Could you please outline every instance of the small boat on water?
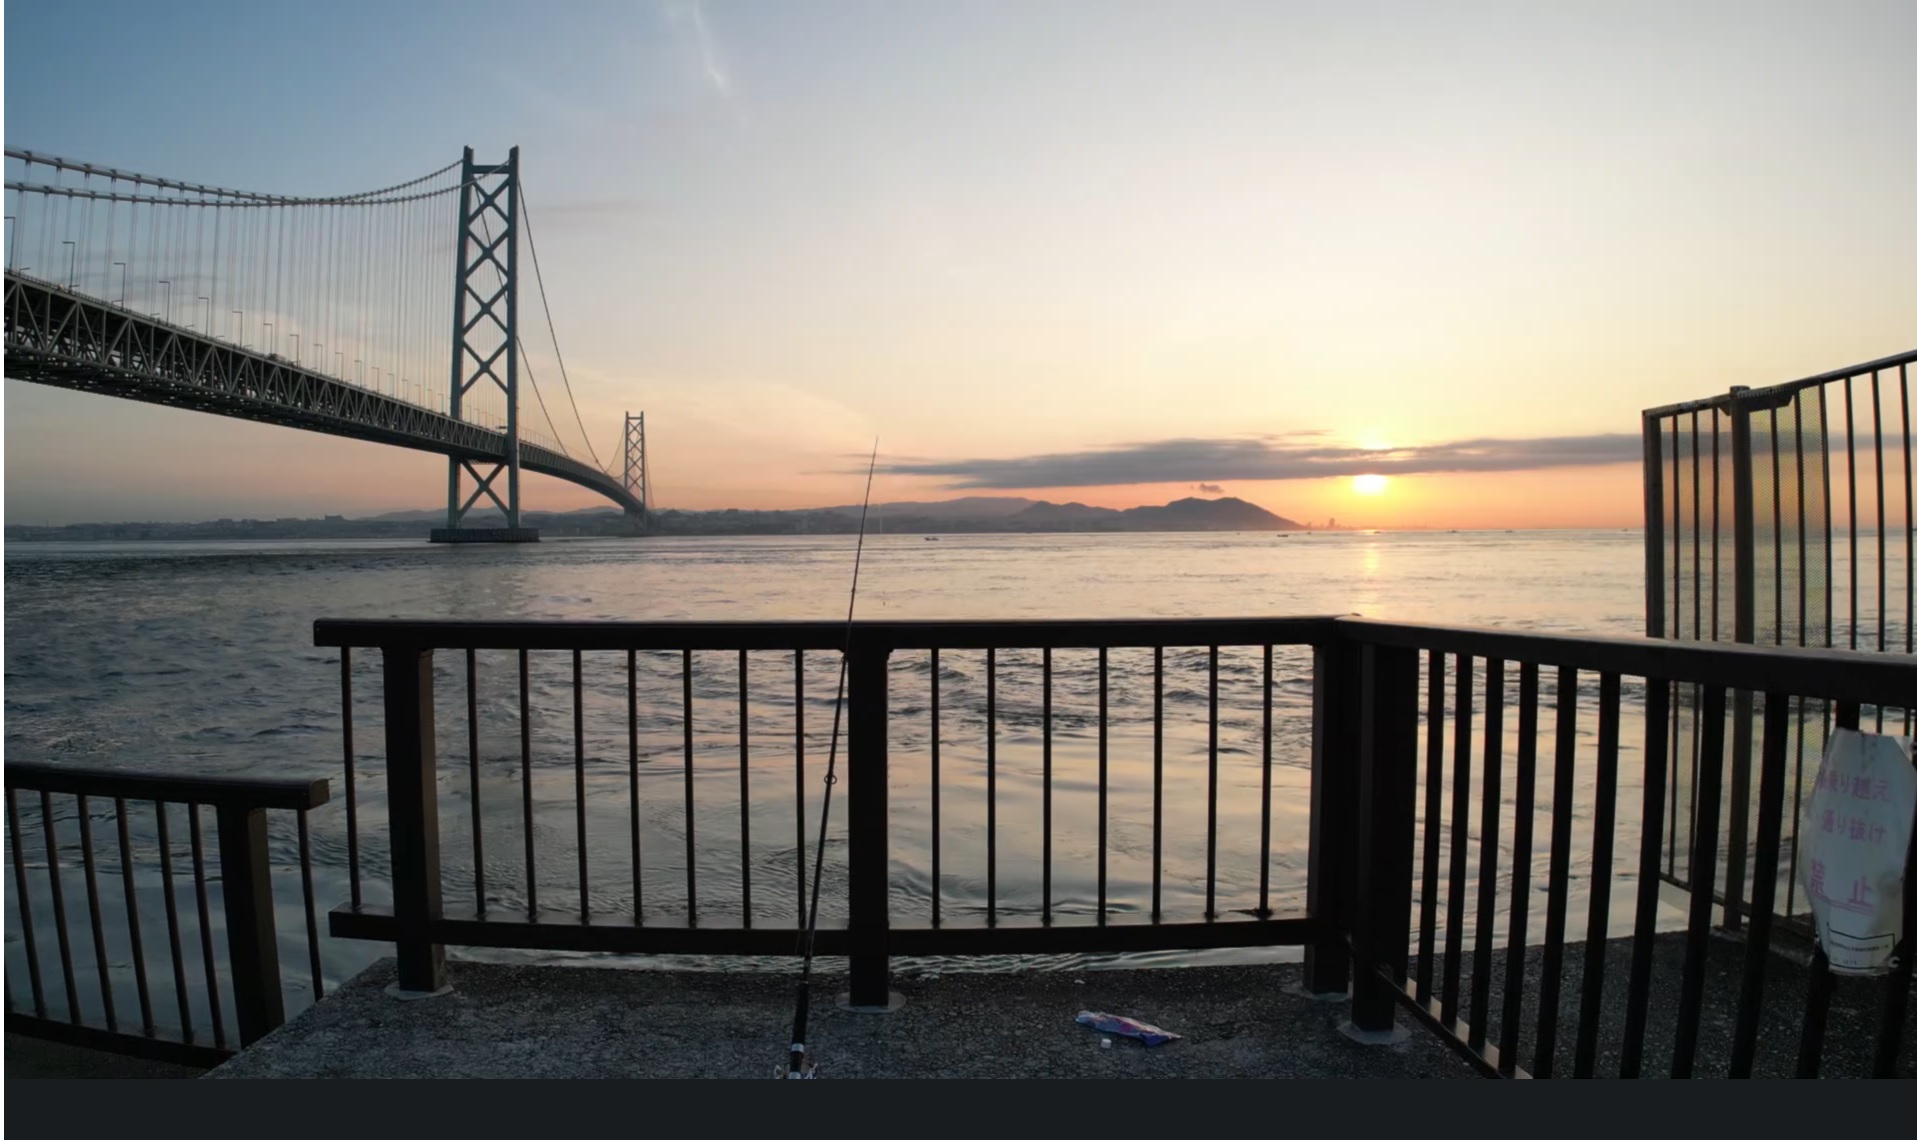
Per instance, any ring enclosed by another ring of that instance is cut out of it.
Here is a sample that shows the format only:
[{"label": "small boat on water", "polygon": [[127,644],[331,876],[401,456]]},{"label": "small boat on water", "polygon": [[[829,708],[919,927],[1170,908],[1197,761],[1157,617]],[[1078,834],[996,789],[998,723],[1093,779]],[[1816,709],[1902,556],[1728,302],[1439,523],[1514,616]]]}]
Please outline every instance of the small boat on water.
[{"label": "small boat on water", "polygon": [[923,541],[932,542],[941,541],[938,536],[925,536]]}]

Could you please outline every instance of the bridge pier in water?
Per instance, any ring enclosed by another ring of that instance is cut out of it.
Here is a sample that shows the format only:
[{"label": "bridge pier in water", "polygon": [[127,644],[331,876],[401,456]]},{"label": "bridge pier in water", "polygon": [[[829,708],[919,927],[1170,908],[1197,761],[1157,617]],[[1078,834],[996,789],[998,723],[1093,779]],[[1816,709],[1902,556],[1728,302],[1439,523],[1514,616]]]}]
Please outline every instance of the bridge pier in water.
[{"label": "bridge pier in water", "polygon": [[429,534],[429,542],[436,544],[498,543],[526,543],[540,541],[538,528],[516,527],[462,527],[458,528],[433,528]]}]

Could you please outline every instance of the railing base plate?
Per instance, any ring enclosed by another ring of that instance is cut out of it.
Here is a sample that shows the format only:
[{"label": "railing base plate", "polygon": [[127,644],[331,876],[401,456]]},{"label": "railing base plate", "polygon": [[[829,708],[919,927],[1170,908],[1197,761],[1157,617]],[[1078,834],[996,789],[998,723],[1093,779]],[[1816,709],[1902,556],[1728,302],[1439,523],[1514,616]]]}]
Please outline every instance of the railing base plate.
[{"label": "railing base plate", "polygon": [[443,996],[452,992],[454,987],[449,983],[435,990],[427,991],[402,989],[397,981],[387,985],[383,992],[388,996],[400,1001],[413,1001]]},{"label": "railing base plate", "polygon": [[1360,1044],[1370,1046],[1379,1046],[1399,1044],[1409,1039],[1411,1034],[1408,1028],[1395,1024],[1389,1030],[1366,1030],[1358,1028],[1354,1023],[1347,1021],[1340,1025],[1340,1033]]},{"label": "railing base plate", "polygon": [[888,991],[888,1001],[883,1005],[853,1005],[850,993],[840,993],[835,1001],[839,1009],[857,1013],[890,1013],[902,1008],[906,1000],[903,995],[896,991]]}]

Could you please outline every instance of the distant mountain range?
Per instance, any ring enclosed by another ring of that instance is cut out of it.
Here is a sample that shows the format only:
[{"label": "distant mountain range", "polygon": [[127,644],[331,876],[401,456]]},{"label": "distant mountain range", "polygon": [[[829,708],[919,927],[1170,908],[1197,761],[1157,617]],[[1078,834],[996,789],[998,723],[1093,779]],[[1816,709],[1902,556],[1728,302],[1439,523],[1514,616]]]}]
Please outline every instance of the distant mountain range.
[{"label": "distant mountain range", "polygon": [[[1235,497],[1182,499],[1163,505],[1119,509],[1009,497],[972,497],[940,502],[900,502],[873,505],[866,525],[869,532],[898,534],[1207,531],[1279,531],[1304,529],[1300,524]],[[195,523],[125,523],[60,526],[6,525],[7,541],[382,538],[424,537],[425,529],[444,523],[445,511],[424,509],[384,513],[373,518],[350,519],[335,515],[319,519],[224,519]],[[797,510],[654,510],[650,532],[668,535],[787,534],[853,534],[860,524],[859,506]],[[524,511],[521,522],[551,537],[606,536],[632,533],[621,512],[614,507],[593,507],[567,512]],[[499,525],[500,512],[475,510],[466,515],[467,526]]]},{"label": "distant mountain range", "polygon": [[[1212,531],[1275,531],[1304,529],[1301,524],[1237,498],[1186,498],[1161,506],[1144,506],[1121,510],[1074,502],[1062,504],[1016,497],[975,497],[939,502],[897,502],[872,505],[866,524],[870,533],[956,533]],[[657,512],[654,523],[659,534],[750,533],[849,533],[857,529],[862,509],[857,506],[842,506],[820,510]]]}]

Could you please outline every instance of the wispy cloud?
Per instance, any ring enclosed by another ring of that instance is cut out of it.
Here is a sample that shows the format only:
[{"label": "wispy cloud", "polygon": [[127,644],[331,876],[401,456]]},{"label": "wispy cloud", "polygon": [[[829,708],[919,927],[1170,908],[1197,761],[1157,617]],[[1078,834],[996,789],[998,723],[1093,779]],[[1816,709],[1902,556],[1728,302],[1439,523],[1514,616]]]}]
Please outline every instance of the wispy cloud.
[{"label": "wispy cloud", "polygon": [[881,471],[895,475],[937,478],[958,489],[1014,489],[1260,480],[1277,481],[1329,478],[1362,474],[1406,474],[1514,471],[1621,464],[1640,460],[1643,444],[1637,435],[1619,434],[1509,439],[1476,439],[1379,450],[1350,446],[1307,445],[1293,441],[1324,435],[1316,431],[1243,438],[1178,438],[1015,458],[894,461],[881,463]]},{"label": "wispy cloud", "polygon": [[717,95],[729,99],[733,92],[732,80],[722,60],[720,47],[707,19],[703,0],[668,0],[663,9],[664,16],[674,33],[674,41],[688,48],[705,83]]},{"label": "wispy cloud", "polygon": [[1220,485],[1211,483],[1198,483],[1195,489],[1202,494],[1224,494],[1224,488]]},{"label": "wispy cloud", "polygon": [[707,77],[718,92],[727,96],[732,92],[729,79],[718,63],[714,47],[714,42],[705,18],[703,0],[694,0],[691,15],[703,67]]}]

